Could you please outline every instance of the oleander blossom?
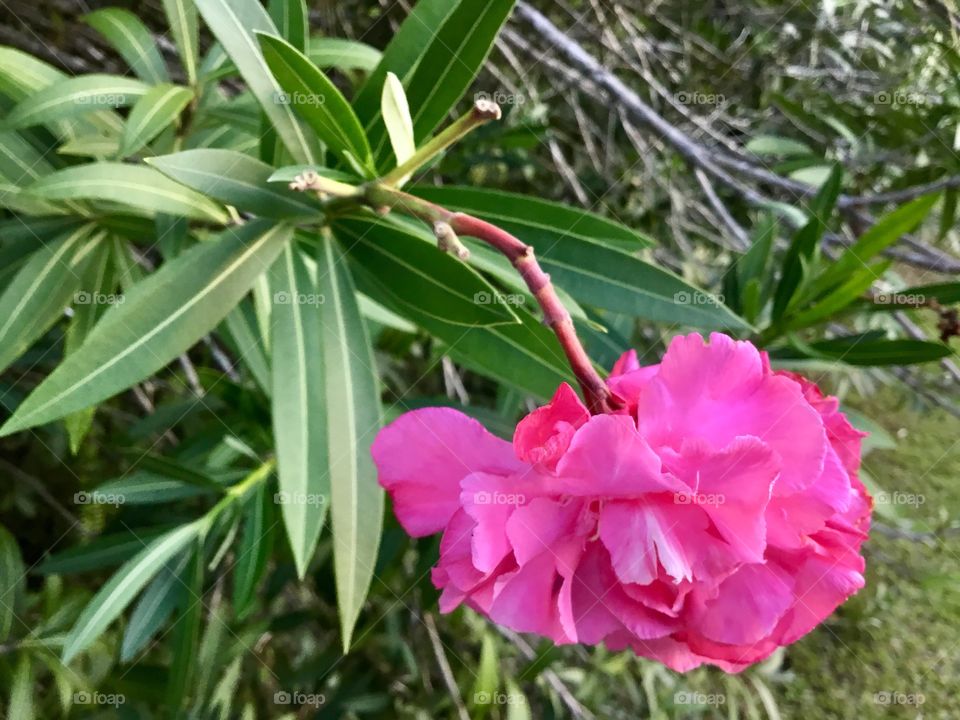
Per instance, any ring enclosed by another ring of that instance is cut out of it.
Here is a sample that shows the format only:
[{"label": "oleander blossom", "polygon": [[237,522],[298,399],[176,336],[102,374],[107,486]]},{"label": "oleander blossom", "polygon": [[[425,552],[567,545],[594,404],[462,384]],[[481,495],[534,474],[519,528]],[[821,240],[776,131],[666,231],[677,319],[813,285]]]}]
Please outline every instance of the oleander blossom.
[{"label": "oleander blossom", "polygon": [[660,364],[641,368],[632,350],[618,360],[607,384],[626,406],[620,413],[591,416],[570,386],[562,384],[549,404],[530,413],[518,424],[512,444],[491,435],[476,421],[450,408],[428,408],[407,413],[379,433],[371,452],[404,530],[416,537],[442,532],[439,561],[432,574],[443,613],[465,604],[505,627],[547,637],[558,643],[604,643],[613,650],[628,649],[683,672],[707,663],[735,673],[806,634],[864,585],[861,545],[867,536],[872,501],[857,476],[862,436],[814,383],[790,373],[771,370],[766,355],[749,343],[713,333],[708,341],[692,334],[674,338]]}]

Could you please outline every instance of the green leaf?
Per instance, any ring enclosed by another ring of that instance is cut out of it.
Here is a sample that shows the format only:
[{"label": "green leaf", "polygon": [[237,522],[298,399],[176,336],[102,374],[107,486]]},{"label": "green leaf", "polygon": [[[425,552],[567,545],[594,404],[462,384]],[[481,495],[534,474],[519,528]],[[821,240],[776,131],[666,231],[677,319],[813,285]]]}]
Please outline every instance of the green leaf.
[{"label": "green leaf", "polygon": [[31,655],[24,652],[19,654],[13,673],[10,688],[10,697],[7,717],[19,720],[31,720],[35,717],[34,706],[34,673]]},{"label": "green leaf", "polygon": [[257,31],[276,35],[277,30],[269,16],[257,0],[194,0],[208,26],[235,64],[295,162],[300,163],[313,163],[317,161],[312,146],[290,106],[279,101],[282,97],[281,89],[272,75],[256,42],[255,35]]},{"label": "green leaf", "polygon": [[152,88],[134,105],[126,122],[119,154],[125,157],[137,152],[178,119],[181,113],[193,99],[194,94],[191,89],[168,84],[161,84]]},{"label": "green leaf", "polygon": [[135,556],[122,565],[86,606],[67,637],[61,659],[66,664],[89,646],[124,610],[138,593],[160,570],[164,564],[197,538],[201,526],[195,522],[168,532],[148,544]]},{"label": "green leaf", "polygon": [[18,407],[16,412],[0,430],[0,436],[50,421],[102,401],[151,375],[182,353],[215,327],[251,288],[258,276],[271,265],[291,236],[292,228],[255,221],[238,229],[230,228],[214,240],[197,245],[164,265],[128,292],[124,303],[110,308],[79,350],[70,356]]},{"label": "green leaf", "polygon": [[60,81],[34,93],[22,101],[10,111],[3,124],[8,129],[28,127],[108,108],[114,108],[132,105],[149,90],[150,86],[141,81],[128,77],[104,74],[88,74]]},{"label": "green leaf", "polygon": [[770,135],[757,135],[746,144],[746,151],[763,156],[785,156],[808,155],[812,154],[811,149],[804,143],[788,138]]},{"label": "green leaf", "polygon": [[150,218],[160,212],[224,224],[230,219],[223,208],[202,195],[164,176],[153,168],[113,162],[98,162],[63,169],[41,178],[28,187],[30,195],[49,200],[99,200],[122,204]]},{"label": "green leaf", "polygon": [[286,166],[278,169],[273,172],[267,180],[272,183],[276,182],[289,183],[296,179],[296,177],[307,171],[312,171],[323,177],[346,183],[356,183],[358,178],[354,175],[334,169],[306,164],[308,165],[298,165]]},{"label": "green leaf", "polygon": [[245,298],[228,315],[225,320],[226,327],[232,339],[239,360],[250,372],[260,388],[269,394],[271,386],[269,362],[264,341],[260,334],[253,305],[249,298]]},{"label": "green leaf", "polygon": [[654,240],[619,223],[590,212],[564,204],[543,200],[532,196],[464,186],[450,186],[440,187],[416,186],[410,190],[413,194],[448,208],[470,212],[507,230],[540,251],[568,239],[593,241],[631,252],[654,245]]},{"label": "green leaf", "polygon": [[787,313],[784,317],[786,330],[793,330],[803,328],[821,321],[843,310],[866,292],[877,279],[881,278],[893,261],[884,261],[852,271],[844,282],[840,283],[835,289],[810,307],[795,314]]},{"label": "green leaf", "polygon": [[197,65],[199,53],[199,34],[197,10],[193,3],[188,0],[163,0],[163,5],[170,29],[179,52],[180,58],[186,72],[189,84],[195,85],[197,80]]},{"label": "green leaf", "polygon": [[[405,162],[415,153],[416,149],[412,120],[408,103],[403,87],[396,75],[388,73],[383,88],[381,110],[394,154],[398,166]],[[409,176],[400,181],[399,185],[404,184]]]},{"label": "green leaf", "polygon": [[46,174],[52,172],[53,168],[49,161],[19,134],[15,132],[0,132],[0,177],[4,177],[14,185],[21,186]]},{"label": "green leaf", "polygon": [[309,30],[309,24],[308,9],[304,0],[269,0],[268,11],[281,37],[288,41],[291,45],[301,52],[305,52],[308,44]]},{"label": "green leaf", "polygon": [[943,343],[908,339],[889,340],[875,337],[872,333],[863,335],[847,336],[811,343],[809,346],[818,356],[856,366],[874,366],[903,365],[927,362],[947,357],[953,354],[951,348]]},{"label": "green leaf", "polygon": [[246,504],[243,517],[243,529],[241,538],[236,550],[236,561],[234,572],[233,605],[237,619],[243,619],[252,608],[257,588],[266,570],[273,544],[275,522],[274,517],[274,502],[268,491],[267,484],[260,484]]},{"label": "green leaf", "polygon": [[16,609],[20,606],[26,582],[26,571],[16,539],[4,527],[0,525],[0,642],[5,642],[9,637],[17,621]]},{"label": "green leaf", "polygon": [[[417,194],[452,209],[468,211],[497,224],[532,245],[544,270],[550,274],[553,282],[579,301],[594,306],[660,321],[709,328],[742,328],[748,326],[712,295],[693,286],[667,271],[645,262],[636,257],[583,236],[573,221],[573,232],[564,232],[567,219],[559,212],[553,219],[547,214],[549,207],[536,207],[536,201],[530,201],[528,208],[522,205],[526,197],[482,190],[438,188],[429,190],[417,189]],[[619,226],[594,217],[593,228],[615,230]]]},{"label": "green leaf", "polygon": [[59,155],[79,157],[89,157],[99,159],[105,159],[115,157],[120,151],[121,138],[97,134],[75,137],[56,148]]},{"label": "green leaf", "polygon": [[121,662],[127,663],[133,660],[160,629],[178,606],[182,604],[185,595],[180,576],[186,566],[188,558],[183,555],[167,561],[139,599],[131,614],[124,632],[121,648]]},{"label": "green leaf", "polygon": [[128,10],[114,7],[97,10],[84,16],[83,21],[105,37],[127,63],[137,76],[149,84],[158,84],[169,80],[167,69],[154,40],[152,33],[136,15]]},{"label": "green leaf", "polygon": [[323,142],[339,157],[345,152],[349,152],[362,163],[367,164],[370,160],[370,151],[366,136],[354,112],[336,86],[302,53],[283,39],[259,32],[259,39],[265,60],[284,93],[282,99],[300,115]]},{"label": "green leaf", "polygon": [[474,707],[475,717],[481,718],[487,715],[491,707],[491,699],[499,690],[500,685],[499,670],[499,660],[496,643],[490,633],[484,633],[482,641],[480,658],[473,688],[472,706]]},{"label": "green leaf", "polygon": [[339,237],[350,240],[346,244],[349,257],[375,276],[397,303],[413,305],[421,312],[448,323],[473,326],[516,322],[516,317],[499,292],[472,269],[449,254],[440,252],[417,226],[378,218],[339,218],[334,226]]},{"label": "green leaf", "polygon": [[272,167],[248,155],[230,150],[212,149],[195,149],[149,159],[148,163],[170,178],[207,196],[224,203],[260,216],[278,219],[291,218],[319,218],[322,212],[320,206],[308,194],[296,192],[269,181],[274,171]]},{"label": "green leaf", "polygon": [[781,276],[774,295],[772,318],[775,323],[779,321],[794,298],[805,277],[804,266],[810,263],[817,255],[819,243],[840,192],[843,175],[843,169],[838,165],[810,203],[809,208],[810,218],[806,225],[796,232],[782,262]]},{"label": "green leaf", "polygon": [[372,71],[380,61],[382,56],[379,50],[364,43],[342,38],[322,37],[315,37],[309,39],[307,55],[314,64],[321,68],[331,67],[346,71],[355,70],[366,72]]},{"label": "green leaf", "polygon": [[807,289],[806,296],[814,296],[845,280],[852,274],[862,269],[870,259],[894,243],[902,236],[915,230],[926,217],[939,198],[938,194],[924,196],[912,201],[884,215],[865,232],[816,278],[812,281]]},{"label": "green leaf", "polygon": [[149,505],[170,502],[216,492],[215,488],[205,488],[180,479],[169,477],[153,471],[137,470],[119,478],[102,483],[93,490],[93,496],[121,498],[124,505]]},{"label": "green leaf", "polygon": [[357,303],[353,282],[340,250],[332,239],[323,237],[317,259],[317,285],[325,300],[321,306],[324,377],[326,389],[327,421],[335,577],[344,651],[350,647],[353,632],[372,579],[383,522],[383,493],[379,486],[369,449],[381,423],[380,395],[373,352]]},{"label": "green leaf", "polygon": [[194,669],[196,668],[201,622],[201,612],[204,608],[203,597],[204,564],[203,545],[203,538],[199,537],[193,541],[194,546],[185,569],[178,581],[185,591],[185,598],[174,626],[173,648],[173,659],[169,675],[166,697],[168,706],[174,710],[174,715],[179,714],[192,683]]},{"label": "green leaf", "polygon": [[[419,61],[410,77],[396,68],[386,67],[396,73],[403,83],[413,115],[414,134],[418,144],[428,138],[470,86],[487,56],[500,29],[513,7],[515,0],[490,0],[482,3],[466,0],[459,4],[440,26],[431,26],[432,36],[420,55]],[[378,125],[370,131],[370,141],[378,167],[382,166],[388,154],[385,133]]]},{"label": "green leaf", "polygon": [[321,306],[326,298],[320,295],[299,251],[290,243],[271,269],[271,286],[273,305],[271,316],[274,330],[272,349],[272,411],[274,436],[277,454],[281,511],[299,576],[304,577],[317,544],[325,517],[330,494],[330,467],[327,444],[327,415],[321,335]]},{"label": "green leaf", "polygon": [[81,284],[86,267],[99,243],[98,239],[87,241],[93,226],[85,225],[55,241],[47,243],[34,253],[0,296],[0,370],[5,369],[14,361],[60,318]]}]

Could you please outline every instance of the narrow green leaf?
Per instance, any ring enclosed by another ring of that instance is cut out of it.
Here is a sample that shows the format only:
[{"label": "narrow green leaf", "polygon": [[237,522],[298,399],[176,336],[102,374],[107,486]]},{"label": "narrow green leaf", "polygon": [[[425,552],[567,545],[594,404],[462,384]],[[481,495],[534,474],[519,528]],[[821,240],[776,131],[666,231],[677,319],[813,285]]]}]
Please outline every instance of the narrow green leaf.
[{"label": "narrow green leaf", "polygon": [[238,619],[243,619],[252,608],[257,588],[265,572],[272,548],[276,521],[274,517],[274,502],[266,484],[260,484],[246,504],[243,517],[243,532],[236,550],[236,564],[234,570],[233,604],[235,613]]},{"label": "narrow green leaf", "polygon": [[[403,87],[396,75],[388,72],[384,85],[381,106],[381,110],[394,154],[398,166],[410,158],[416,150],[412,120],[408,103]],[[402,178],[400,185],[404,184],[407,178]]]},{"label": "narrow green leaf", "polygon": [[76,137],[64,143],[57,148],[57,155],[80,157],[87,157],[99,159],[115,158],[120,151],[121,138],[113,136],[105,136],[98,134]]},{"label": "narrow green leaf", "polygon": [[194,545],[185,568],[178,580],[186,593],[174,627],[173,648],[173,657],[166,694],[167,703],[177,716],[184,704],[192,683],[194,670],[197,666],[197,656],[201,624],[201,614],[204,607],[203,598],[204,563],[203,538],[199,537],[193,540]]},{"label": "narrow green leaf", "polygon": [[229,218],[223,208],[202,195],[164,176],[153,168],[113,162],[98,162],[63,169],[41,178],[28,187],[29,194],[48,200],[99,200],[122,204],[143,215],[151,217],[160,212],[225,224]]},{"label": "narrow green leaf", "polygon": [[126,9],[113,7],[97,10],[84,16],[83,21],[104,36],[123,58],[138,77],[150,84],[164,83],[169,80],[167,69],[154,40],[152,33],[135,14]]},{"label": "narrow green leaf", "polygon": [[308,10],[305,0],[268,0],[268,11],[281,37],[288,41],[291,45],[301,52],[305,52],[307,48],[309,35],[309,23]]},{"label": "narrow green leaf", "polygon": [[259,276],[271,265],[291,236],[292,230],[286,226],[257,221],[238,229],[230,228],[214,240],[197,245],[163,266],[128,292],[124,303],[110,308],[79,350],[70,356],[28,397],[0,430],[0,436],[50,421],[101,401],[142,380],[163,367],[214,328],[249,290]]},{"label": "narrow green leaf", "polygon": [[134,532],[125,532],[99,536],[85,545],[74,547],[47,557],[36,569],[39,574],[48,575],[70,575],[115,566],[132,557],[142,549],[144,543],[152,541],[162,535],[167,529],[147,528],[139,528]]},{"label": "narrow green leaf", "polygon": [[107,481],[97,486],[89,495],[93,498],[116,499],[126,506],[160,504],[203,495],[215,495],[218,488],[207,488],[175,478],[169,477],[154,471],[137,470],[119,478]]},{"label": "narrow green leaf", "polygon": [[137,152],[178,119],[181,113],[195,96],[191,89],[168,84],[161,84],[152,88],[134,105],[126,122],[119,154],[125,157]]},{"label": "narrow green leaf", "polygon": [[516,317],[506,302],[506,298],[472,269],[449,254],[438,251],[434,244],[410,225],[394,222],[387,218],[342,218],[334,224],[339,237],[350,240],[346,243],[348,256],[377,278],[397,302],[416,306],[421,312],[448,323],[473,326],[516,322]]},{"label": "narrow green leaf", "polygon": [[[414,134],[418,144],[429,137],[470,86],[487,56],[500,29],[513,7],[515,0],[490,0],[480,3],[467,0],[460,3],[439,27],[432,26],[432,38],[423,51],[419,62],[409,79],[392,68],[402,80],[413,115]],[[388,155],[388,145],[384,132],[379,125],[370,132],[370,140],[378,166],[382,166]]]},{"label": "narrow green leaf", "polygon": [[784,328],[788,330],[794,330],[806,327],[826,319],[844,309],[865,293],[877,279],[881,278],[893,261],[884,261],[868,266],[862,267],[851,272],[845,281],[836,286],[832,291],[808,308],[795,314],[787,313],[784,317],[785,324]]},{"label": "narrow green leaf", "polygon": [[16,539],[4,527],[0,525],[0,642],[5,642],[18,623],[16,611],[20,607],[26,580],[26,571]]},{"label": "narrow green leaf", "polygon": [[124,610],[138,593],[160,570],[164,564],[197,538],[200,524],[192,523],[166,533],[149,544],[117,570],[108,582],[98,591],[85,608],[67,637],[62,656],[63,662],[68,663],[91,644]]},{"label": "narrow green leaf", "polygon": [[807,144],[789,138],[769,135],[757,135],[746,144],[747,151],[762,156],[786,156],[809,155],[813,153]]},{"label": "narrow green leaf", "polygon": [[52,121],[105,109],[132,105],[149,90],[150,86],[139,80],[122,76],[103,74],[89,74],[63,80],[36,92],[22,101],[10,111],[3,124],[6,128],[13,129],[48,123]]},{"label": "narrow green leaf", "polygon": [[29,653],[21,652],[16,662],[10,687],[10,697],[7,718],[19,720],[31,720],[35,717],[34,698],[34,673],[32,659]]},{"label": "narrow green leaf", "polygon": [[269,394],[271,387],[271,380],[269,365],[265,343],[260,333],[253,304],[249,298],[245,298],[228,315],[225,320],[226,327],[231,337],[240,363],[244,365],[250,372],[260,388]]},{"label": "narrow green leaf", "polygon": [[319,293],[298,248],[290,243],[271,269],[271,286],[273,305],[271,316],[274,330],[272,350],[272,409],[274,438],[277,450],[279,485],[278,500],[299,576],[304,578],[321,532],[330,495],[330,465],[327,445],[328,417],[324,379],[321,315],[321,307],[327,299]]},{"label": "narrow green leaf", "polygon": [[416,3],[391,40],[383,54],[381,60],[354,99],[353,106],[364,127],[369,130],[379,124],[379,133],[384,131],[380,110],[382,88],[388,71],[395,73],[405,85],[429,48],[437,30],[460,4],[462,0],[422,0]]},{"label": "narrow green leaf", "polygon": [[230,150],[212,149],[195,149],[149,159],[148,163],[170,178],[211,198],[263,217],[279,219],[290,218],[318,218],[322,212],[319,203],[314,201],[308,194],[293,191],[284,186],[268,182],[273,172],[272,167],[248,155]]},{"label": "narrow green leaf", "polygon": [[809,221],[795,233],[782,262],[781,276],[774,295],[772,318],[775,323],[779,321],[795,297],[805,277],[804,266],[810,264],[811,260],[817,257],[820,241],[841,189],[843,174],[842,168],[838,165],[810,203],[808,208],[810,216]]},{"label": "narrow green leaf", "polygon": [[197,80],[197,61],[199,54],[199,32],[196,6],[188,0],[163,0],[163,5],[170,29],[179,52],[180,58],[186,72],[188,81],[191,85],[195,85]]},{"label": "narrow green leaf", "polygon": [[5,369],[14,361],[60,318],[81,285],[86,267],[99,242],[88,240],[92,226],[85,225],[53,242],[49,242],[31,256],[0,297],[0,370]]},{"label": "narrow green leaf", "polygon": [[157,575],[150,583],[134,607],[124,632],[121,648],[121,662],[130,662],[144,649],[149,641],[161,628],[177,607],[183,603],[185,592],[180,576],[187,565],[188,559],[187,555],[181,555],[166,562]]},{"label": "narrow green leaf", "polygon": [[953,354],[950,347],[939,342],[905,339],[889,340],[883,337],[876,337],[876,333],[866,333],[862,335],[847,336],[811,343],[808,347],[814,356],[858,366],[881,366],[914,364],[938,360]]},{"label": "narrow green leaf", "polygon": [[317,262],[317,285],[325,300],[321,307],[323,331],[323,360],[327,402],[329,463],[335,575],[343,645],[345,652],[350,646],[353,632],[371,582],[382,530],[383,494],[378,484],[369,448],[381,424],[380,394],[372,349],[357,303],[353,282],[338,246],[331,238],[323,238]]},{"label": "narrow green leaf", "polygon": [[362,163],[368,163],[370,159],[370,149],[361,125],[349,104],[333,83],[302,53],[283,39],[264,33],[258,33],[264,57],[271,71],[284,92],[282,100],[297,112],[325,144],[340,157],[343,152],[349,152]]},{"label": "narrow green leaf", "polygon": [[939,199],[939,194],[922,196],[884,215],[865,232],[816,278],[815,277],[807,289],[806,296],[813,297],[839,283],[844,281],[852,274],[862,269],[868,261],[894,243],[905,234],[910,233],[918,227]]},{"label": "narrow green leaf", "polygon": [[534,246],[540,251],[569,238],[596,242],[631,252],[654,245],[654,240],[620,223],[569,205],[543,200],[532,196],[464,186],[450,186],[440,187],[418,186],[411,189],[413,194],[446,207],[472,213],[501,227],[516,235],[525,242]]},{"label": "narrow green leaf", "polygon": [[307,55],[314,64],[321,68],[326,68],[330,67],[345,71],[357,70],[365,72],[371,72],[380,61],[382,56],[379,50],[362,42],[342,38],[322,37],[315,36],[309,39]]},{"label": "narrow green leaf", "polygon": [[268,68],[255,38],[256,31],[275,35],[277,30],[266,11],[257,0],[194,0],[206,23],[231,58],[277,132],[286,149],[296,163],[313,163],[317,161],[311,144],[299,123],[290,105],[282,102],[282,91]]}]

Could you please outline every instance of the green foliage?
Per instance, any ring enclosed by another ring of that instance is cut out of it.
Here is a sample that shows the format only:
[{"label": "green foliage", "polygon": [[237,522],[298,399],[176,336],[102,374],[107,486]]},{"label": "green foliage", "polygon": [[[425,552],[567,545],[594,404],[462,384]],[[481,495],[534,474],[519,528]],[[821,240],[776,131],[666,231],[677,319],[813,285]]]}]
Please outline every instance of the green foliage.
[{"label": "green foliage", "polygon": [[[573,379],[558,343],[509,261],[471,238],[469,262],[439,251],[429,225],[396,212],[383,215],[359,202],[368,183],[415,156],[449,115],[469,112],[469,92],[514,1],[421,0],[382,51],[352,39],[312,36],[304,0],[163,0],[163,10],[180,62],[169,69],[146,24],[128,11],[107,7],[84,17],[137,76],[101,73],[72,76],[13,48],[0,48],[0,390],[3,446],[33,468],[57,459],[62,465],[45,494],[71,523],[47,556],[21,557],[20,536],[0,531],[0,639],[11,655],[3,664],[11,718],[70,711],[76,694],[101,686],[137,700],[141,716],[275,717],[274,692],[329,692],[323,708],[331,717],[402,714],[422,700],[386,691],[429,675],[431,638],[402,611],[435,602],[426,575],[437,548],[407,539],[386,513],[368,448],[380,427],[404,408],[452,402],[506,436],[522,410]],[[948,344],[895,335],[882,312],[919,306],[875,302],[870,293],[878,279],[895,279],[893,264],[877,256],[928,219],[941,196],[925,195],[887,213],[831,260],[820,250],[846,178],[808,142],[768,133],[754,135],[746,150],[759,156],[795,162],[823,187],[804,207],[756,214],[749,250],[728,256],[722,288],[701,288],[686,268],[663,264],[651,234],[601,213],[505,189],[476,187],[488,155],[505,164],[530,142],[530,127],[483,128],[420,171],[411,195],[490,221],[532,246],[583,336],[605,365],[631,345],[657,354],[664,336],[694,328],[722,330],[764,345],[776,362],[881,367],[939,360],[953,354]],[[676,680],[652,665],[599,651],[589,656],[542,648],[527,655],[467,614],[451,617],[443,633],[464,656],[455,668],[464,708],[482,718],[559,717],[558,672],[590,698],[599,693],[588,674],[637,673],[644,685],[622,689],[634,704],[657,712],[671,705]],[[747,718],[777,712],[765,682],[783,679],[769,667],[726,691]],[[958,283],[914,281],[898,293],[945,305],[960,299]],[[5,510],[35,518],[33,490],[18,483]],[[290,189],[306,170],[314,173],[343,195]],[[454,700],[437,693],[411,717],[454,713]],[[464,369],[463,389],[438,369],[444,359]],[[784,98],[778,104],[809,124],[819,120]],[[807,218],[790,237],[777,215]],[[947,191],[939,222],[955,213],[955,192]],[[57,688],[56,697],[33,696],[40,683]],[[483,701],[505,693],[507,707]],[[30,527],[21,543],[36,550]]]}]

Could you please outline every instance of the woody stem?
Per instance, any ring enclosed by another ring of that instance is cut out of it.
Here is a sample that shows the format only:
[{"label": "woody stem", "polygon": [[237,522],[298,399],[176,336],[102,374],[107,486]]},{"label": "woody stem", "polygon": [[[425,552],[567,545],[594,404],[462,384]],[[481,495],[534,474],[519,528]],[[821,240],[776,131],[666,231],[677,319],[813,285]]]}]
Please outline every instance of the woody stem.
[{"label": "woody stem", "polygon": [[595,414],[617,410],[621,405],[594,367],[576,332],[570,315],[560,300],[548,274],[544,272],[535,257],[533,248],[503,229],[469,214],[453,211],[396,189],[373,182],[363,188],[364,202],[375,209],[387,208],[410,215],[431,223],[439,237],[449,229],[456,235],[468,236],[484,242],[504,255],[517,270],[542,310],[545,323],[553,330],[580,385],[590,411]]}]

